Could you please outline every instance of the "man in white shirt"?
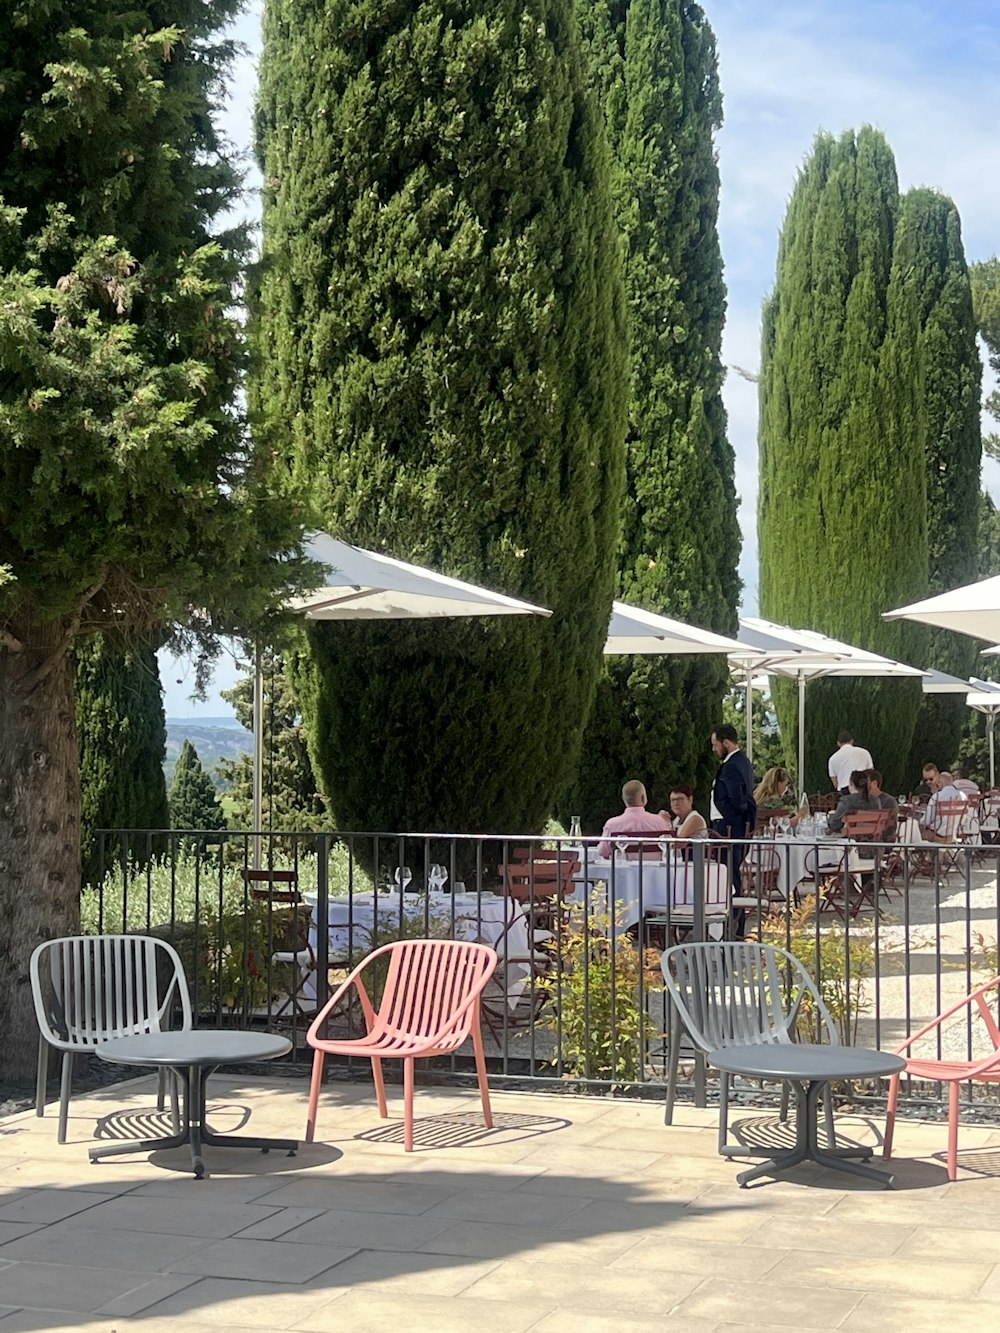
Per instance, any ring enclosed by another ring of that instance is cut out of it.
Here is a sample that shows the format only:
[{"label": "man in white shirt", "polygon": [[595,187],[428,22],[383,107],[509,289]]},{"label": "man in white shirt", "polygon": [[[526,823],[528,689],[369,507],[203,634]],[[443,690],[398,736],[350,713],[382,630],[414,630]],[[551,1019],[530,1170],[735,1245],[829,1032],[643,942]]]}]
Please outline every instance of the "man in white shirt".
[{"label": "man in white shirt", "polygon": [[868,750],[855,744],[853,733],[843,730],[837,737],[837,748],[828,761],[828,772],[834,789],[842,795],[848,794],[850,776],[853,771],[865,771],[873,768],[873,760]]},{"label": "man in white shirt", "polygon": [[931,780],[934,789],[920,822],[921,835],[924,840],[935,842],[956,842],[959,822],[942,814],[938,807],[943,803],[954,802],[966,803],[966,795],[954,785],[952,774],[947,771],[941,771]]},{"label": "man in white shirt", "polygon": [[954,775],[953,782],[955,787],[963,793],[978,796],[980,795],[980,789],[977,783],[968,777],[966,770],[961,767],[956,767],[953,771]]}]

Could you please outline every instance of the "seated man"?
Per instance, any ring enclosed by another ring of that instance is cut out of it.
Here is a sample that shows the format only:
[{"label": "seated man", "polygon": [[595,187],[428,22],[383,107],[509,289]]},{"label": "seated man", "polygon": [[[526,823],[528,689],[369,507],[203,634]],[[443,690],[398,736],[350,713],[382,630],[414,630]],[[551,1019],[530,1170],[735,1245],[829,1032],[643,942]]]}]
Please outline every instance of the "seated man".
[{"label": "seated man", "polygon": [[942,770],[931,779],[932,794],[920,822],[921,835],[925,841],[940,842],[956,842],[957,828],[948,826],[938,808],[943,802],[966,802],[966,795],[954,785],[952,773]]},{"label": "seated man", "polygon": [[828,830],[833,833],[842,833],[845,816],[858,811],[873,811],[880,808],[871,797],[869,786],[869,770],[856,770],[851,773],[849,779],[848,793],[841,796],[835,812],[828,817]]},{"label": "seated man", "polygon": [[670,811],[659,811],[660,816],[665,822],[668,828],[672,828],[677,838],[686,839],[707,836],[707,826],[703,817],[693,807],[694,791],[688,784],[676,784],[670,789]]},{"label": "seated man", "polygon": [[922,797],[926,798],[933,794],[934,789],[933,784],[939,773],[938,766],[930,762],[923,765],[921,783],[916,786],[911,794],[916,797]]},{"label": "seated man", "polygon": [[610,857],[615,844],[612,838],[620,845],[637,836],[662,837],[669,833],[663,818],[646,810],[647,795],[643,782],[636,780],[630,780],[624,784],[621,794],[625,807],[623,814],[610,818],[605,824],[597,850],[599,856]]},{"label": "seated man", "polygon": [[879,808],[891,811],[891,816],[885,827],[880,841],[890,842],[895,840],[896,834],[898,811],[898,803],[895,797],[882,791],[882,776],[879,771],[872,769],[868,771],[869,797],[878,803]]},{"label": "seated man", "polygon": [[968,776],[967,770],[963,767],[957,767],[953,770],[954,776],[953,781],[956,788],[964,793],[979,796],[980,794],[980,789],[977,783]]}]

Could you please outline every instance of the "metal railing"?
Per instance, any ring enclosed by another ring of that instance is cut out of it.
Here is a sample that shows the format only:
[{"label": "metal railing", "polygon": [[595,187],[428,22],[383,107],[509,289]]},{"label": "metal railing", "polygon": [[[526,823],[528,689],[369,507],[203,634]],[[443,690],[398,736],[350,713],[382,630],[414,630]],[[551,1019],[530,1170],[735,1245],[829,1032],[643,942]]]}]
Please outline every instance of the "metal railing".
[{"label": "metal railing", "polygon": [[[1000,844],[851,844],[795,839],[707,840],[619,849],[609,861],[571,839],[428,835],[109,830],[98,833],[101,882],[81,895],[84,931],[157,933],[179,948],[200,1025],[269,1028],[288,1033],[296,1060],[308,1055],[305,1032],[339,980],[374,946],[405,936],[442,935],[482,940],[496,948],[501,961],[484,999],[484,1030],[492,1079],[516,1085],[658,1096],[666,1080],[670,1014],[658,956],[669,943],[732,937],[735,932],[789,949],[812,974],[845,1042],[889,1049],[996,971],[1000,916]],[[975,1013],[967,1010],[958,1029],[939,1034],[931,1054],[965,1060],[984,1053]],[[682,1069],[700,1102],[712,1079],[693,1052]],[[943,1103],[940,1084],[911,1086],[911,1103],[936,1109]],[[460,1052],[439,1064],[442,1077],[472,1075],[471,1053]],[[967,1102],[987,1114],[998,1105],[993,1089],[963,1087]],[[333,1018],[348,1032],[360,1018],[347,1006]],[[801,1036],[808,1040],[810,1015],[801,1015]]]}]

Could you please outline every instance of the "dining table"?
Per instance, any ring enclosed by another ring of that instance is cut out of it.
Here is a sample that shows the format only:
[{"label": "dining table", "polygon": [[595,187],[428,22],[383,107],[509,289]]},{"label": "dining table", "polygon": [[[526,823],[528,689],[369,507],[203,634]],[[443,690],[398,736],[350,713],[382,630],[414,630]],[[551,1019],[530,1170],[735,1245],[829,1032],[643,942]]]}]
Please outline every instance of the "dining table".
[{"label": "dining table", "polygon": [[[695,868],[688,853],[689,844],[673,844],[665,838],[660,852],[630,858],[617,850],[611,858],[599,857],[593,848],[566,847],[566,855],[579,861],[579,868],[573,873],[574,891],[565,901],[592,910],[600,905],[594,894],[595,886],[605,884],[608,902],[614,904],[615,934],[620,933],[636,925],[642,917],[652,912],[668,913],[677,922],[692,920],[694,906]],[[705,920],[729,915],[729,876],[725,866],[707,860],[705,867]]]}]

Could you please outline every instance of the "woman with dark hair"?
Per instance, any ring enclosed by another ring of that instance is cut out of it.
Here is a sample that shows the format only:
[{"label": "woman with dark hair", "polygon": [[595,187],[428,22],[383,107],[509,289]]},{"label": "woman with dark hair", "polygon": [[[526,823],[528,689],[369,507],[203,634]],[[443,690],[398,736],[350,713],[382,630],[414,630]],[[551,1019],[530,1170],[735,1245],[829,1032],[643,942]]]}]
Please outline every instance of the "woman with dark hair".
[{"label": "woman with dark hair", "polygon": [[687,784],[674,784],[670,791],[670,811],[659,811],[660,815],[674,831],[676,837],[686,839],[706,836],[707,826],[703,817],[693,808],[694,794],[692,787]]},{"label": "woman with dark hair", "polygon": [[842,831],[845,816],[857,811],[880,810],[880,802],[871,795],[869,787],[869,770],[858,770],[850,774],[848,794],[841,797],[835,812],[829,818],[828,827],[831,832],[838,833]]}]

